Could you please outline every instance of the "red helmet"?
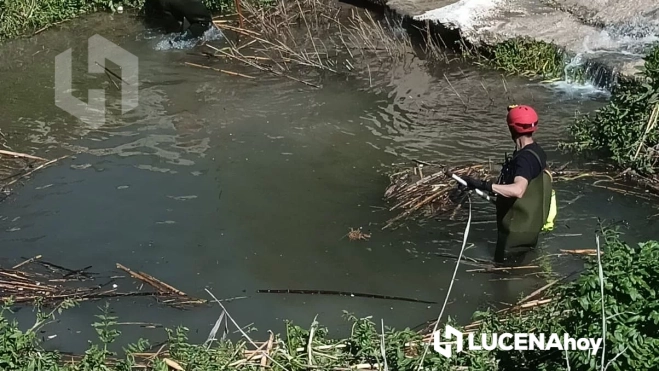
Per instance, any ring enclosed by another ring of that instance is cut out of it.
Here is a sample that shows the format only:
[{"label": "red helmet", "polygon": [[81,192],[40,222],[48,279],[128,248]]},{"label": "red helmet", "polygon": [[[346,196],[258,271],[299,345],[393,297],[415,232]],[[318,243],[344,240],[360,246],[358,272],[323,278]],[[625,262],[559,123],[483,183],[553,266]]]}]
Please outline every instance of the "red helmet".
[{"label": "red helmet", "polygon": [[529,134],[534,132],[537,130],[538,120],[538,116],[534,109],[528,106],[522,105],[514,105],[508,107],[507,124],[512,131],[518,134]]}]

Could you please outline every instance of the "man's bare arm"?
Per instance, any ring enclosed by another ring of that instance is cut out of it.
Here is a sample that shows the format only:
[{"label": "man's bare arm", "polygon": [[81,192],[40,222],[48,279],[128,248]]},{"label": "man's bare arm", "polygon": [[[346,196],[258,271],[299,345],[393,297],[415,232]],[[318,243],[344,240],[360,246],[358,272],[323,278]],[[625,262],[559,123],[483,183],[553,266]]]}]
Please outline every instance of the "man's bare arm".
[{"label": "man's bare arm", "polygon": [[523,197],[528,186],[528,182],[525,178],[517,175],[514,179],[514,183],[506,185],[493,184],[492,187],[493,192],[501,196],[509,198],[519,198]]}]

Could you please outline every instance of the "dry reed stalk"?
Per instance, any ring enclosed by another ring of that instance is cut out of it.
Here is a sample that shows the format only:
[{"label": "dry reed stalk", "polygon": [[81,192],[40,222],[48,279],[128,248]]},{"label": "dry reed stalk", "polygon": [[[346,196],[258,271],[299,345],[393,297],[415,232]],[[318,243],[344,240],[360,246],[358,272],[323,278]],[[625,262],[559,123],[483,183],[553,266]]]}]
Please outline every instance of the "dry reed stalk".
[{"label": "dry reed stalk", "polygon": [[554,280],[540,288],[518,301],[518,305],[526,302],[531,299],[532,299],[551,287],[555,285],[557,283],[561,281],[559,280]]},{"label": "dry reed stalk", "polygon": [[323,63],[318,53],[318,50],[314,41],[314,38],[312,34],[311,35],[311,30],[307,22],[305,14],[302,10],[301,6],[298,0],[296,0],[296,3],[301,14],[302,14],[302,18],[305,24],[307,32],[313,46],[315,52],[318,59],[319,65],[323,66]]},{"label": "dry reed stalk", "polygon": [[[299,0],[288,2],[282,0],[270,7],[259,7],[253,1],[242,4],[244,23],[237,27],[220,22],[215,23],[218,28],[236,33],[252,39],[240,47],[233,45],[229,49],[230,57],[219,52],[217,56],[226,57],[266,72],[273,73],[315,87],[319,86],[282,73],[282,71],[292,72],[289,63],[340,74],[336,67],[342,63],[348,71],[354,70],[356,53],[358,49],[364,57],[366,49],[381,61],[384,50],[388,59],[398,58],[411,50],[411,42],[409,38],[399,40],[389,30],[384,28],[384,23],[375,20],[369,12],[363,12],[366,16],[361,16],[353,10],[350,17],[344,21],[340,16],[341,7],[327,0]],[[240,51],[248,47],[259,54],[246,59]],[[256,65],[247,61],[255,58],[275,65],[279,70],[263,64]],[[366,62],[369,78],[369,86],[373,84],[370,68]],[[350,56],[341,62],[343,54]]]},{"label": "dry reed stalk", "polygon": [[139,280],[147,283],[153,287],[157,290],[162,293],[167,293],[172,294],[183,297],[188,295],[170,285],[165,283],[146,273],[142,272],[135,272],[124,266],[118,263],[117,262],[116,267],[128,273],[133,277]]},{"label": "dry reed stalk", "polygon": [[[322,69],[327,69],[335,73],[336,71],[322,64],[318,64],[310,60],[308,56],[296,52],[285,44],[280,40],[270,41],[252,34],[247,33],[242,29],[235,31],[248,35],[265,46],[264,50],[273,50],[278,51],[283,58],[282,52],[287,54],[291,57],[285,59],[290,61],[294,61],[304,65]],[[236,54],[243,55],[239,52],[242,47],[238,48],[232,44],[231,50]],[[275,61],[273,58],[263,57],[259,57],[265,60]],[[217,51],[219,50],[209,45],[206,45]],[[263,71],[268,70],[263,68],[259,68]],[[315,85],[311,85],[316,87]]]},{"label": "dry reed stalk", "polygon": [[461,101],[464,106],[466,107],[467,105],[465,101],[464,101],[462,97],[453,86],[449,80],[446,74],[444,73],[443,75],[445,79],[449,85],[451,89]]},{"label": "dry reed stalk", "polygon": [[501,267],[491,267],[487,268],[475,269],[466,270],[467,273],[482,273],[499,272],[515,270],[532,269],[537,269],[540,267],[535,265],[534,265],[531,265],[527,266],[523,266]]},{"label": "dry reed stalk", "polygon": [[262,71],[266,71],[281,77],[287,78],[315,88],[321,88],[318,85],[302,80],[296,78],[291,76],[274,70],[273,68],[261,66],[245,58],[241,55],[237,56],[237,55],[230,54],[222,50],[213,47],[209,45],[205,45],[212,48],[223,55],[249,65]]},{"label": "dry reed stalk", "polygon": [[645,127],[645,129],[639,142],[637,149],[633,158],[634,162],[636,160],[645,144],[645,140],[647,136],[655,127],[659,118],[659,103],[656,103],[652,111],[648,121]]},{"label": "dry reed stalk", "polygon": [[214,23],[218,28],[231,31],[247,36],[254,36],[258,37],[262,35],[261,34],[257,32],[246,29],[242,27],[239,27],[231,26],[227,24],[221,23],[214,21]]},{"label": "dry reed stalk", "polygon": [[56,159],[48,161],[45,163],[38,166],[27,172],[22,174],[13,180],[3,185],[3,187],[7,187],[32,174],[35,172],[48,166],[65,158],[70,157],[67,155]]},{"label": "dry reed stalk", "polygon": [[47,161],[49,160],[43,158],[27,154],[16,152],[4,150],[0,150],[0,155],[4,155],[9,156],[16,158],[25,158],[40,161]]},{"label": "dry reed stalk", "polygon": [[[273,332],[269,330],[269,339],[267,343],[266,350],[265,349],[266,354],[271,354],[274,344],[274,334]],[[265,368],[269,366],[270,362],[269,357],[263,357],[261,361],[261,367]]]},{"label": "dry reed stalk", "polygon": [[229,367],[234,367],[243,364],[247,363],[253,360],[259,360],[262,356],[263,352],[261,351],[267,347],[267,343],[263,342],[262,345],[255,350],[251,351],[249,350],[245,350],[244,353],[247,357],[229,364]]},{"label": "dry reed stalk", "polygon": [[255,79],[255,77],[243,74],[225,70],[220,69],[211,67],[188,62],[183,63],[187,65],[194,67],[206,69],[210,69],[219,72],[224,73],[229,75],[243,77],[251,79]]},{"label": "dry reed stalk", "polygon": [[559,252],[563,254],[576,255],[586,255],[593,256],[597,255],[597,250],[595,249],[588,249],[570,250],[566,250],[560,249]]},{"label": "dry reed stalk", "polygon": [[244,16],[243,18],[241,7],[240,0],[234,0],[234,2],[239,19],[239,23],[241,28],[243,28],[243,22]]},{"label": "dry reed stalk", "polygon": [[[33,257],[22,262],[12,267],[13,270],[15,270],[21,267],[22,266],[30,263],[41,258],[42,256],[43,255],[38,255],[34,257]],[[1,273],[8,274],[4,272],[3,272]],[[16,275],[11,275],[14,276]]]},{"label": "dry reed stalk", "polygon": [[[385,191],[385,200],[396,202],[390,211],[401,209],[402,213],[389,220],[383,229],[389,228],[395,223],[405,218],[411,217],[415,213],[423,209],[422,215],[428,217],[449,212],[455,212],[455,208],[459,203],[451,196],[457,189],[456,184],[448,176],[445,168],[441,166],[428,164],[428,174],[421,178],[420,174],[415,173],[416,166],[397,172],[390,176],[390,185]],[[460,176],[476,174],[477,177],[487,177],[488,175],[484,167],[480,166],[456,167],[450,171]],[[457,197],[460,202],[464,198]]]},{"label": "dry reed stalk", "polygon": [[515,312],[520,312],[532,309],[537,307],[543,305],[550,303],[554,299],[549,298],[545,299],[541,299],[529,301],[521,304],[516,305],[510,308],[506,308],[496,312],[500,314],[506,313]]}]

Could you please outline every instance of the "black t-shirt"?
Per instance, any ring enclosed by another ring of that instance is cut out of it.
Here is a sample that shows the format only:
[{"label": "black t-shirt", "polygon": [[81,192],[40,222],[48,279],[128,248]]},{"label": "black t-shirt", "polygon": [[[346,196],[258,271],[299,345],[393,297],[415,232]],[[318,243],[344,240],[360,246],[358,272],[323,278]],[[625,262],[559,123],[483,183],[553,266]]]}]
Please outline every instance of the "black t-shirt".
[{"label": "black t-shirt", "polygon": [[547,156],[543,149],[539,145],[539,144],[535,142],[524,147],[515,153],[512,165],[513,175],[511,181],[512,183],[515,177],[520,176],[530,181],[540,175],[546,167]]}]

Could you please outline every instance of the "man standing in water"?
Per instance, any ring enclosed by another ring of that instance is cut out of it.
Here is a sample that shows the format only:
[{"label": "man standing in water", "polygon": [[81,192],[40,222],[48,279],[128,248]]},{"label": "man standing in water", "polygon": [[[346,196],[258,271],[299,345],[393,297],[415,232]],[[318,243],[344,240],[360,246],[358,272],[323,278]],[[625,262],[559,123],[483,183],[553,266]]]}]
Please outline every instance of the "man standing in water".
[{"label": "man standing in water", "polygon": [[[213,26],[211,13],[203,3],[202,0],[147,0],[145,4],[145,12],[148,18],[160,18],[164,17],[166,21],[173,21],[177,22],[178,30],[185,33],[181,37],[186,38],[192,37],[197,38],[202,36],[207,30]],[[190,26],[186,28],[186,20]]]},{"label": "man standing in water", "polygon": [[532,134],[537,130],[538,122],[538,116],[534,109],[528,106],[521,105],[508,107],[507,123],[512,139],[515,143],[516,148],[511,157],[506,156],[502,169],[496,184],[468,177],[463,178],[467,184],[468,189],[478,189],[492,193],[496,195],[496,210],[498,235],[495,256],[495,261],[500,262],[504,261],[506,249],[514,248],[531,248],[537,245],[539,235],[549,216],[551,220],[547,223],[553,225],[554,214],[550,217],[550,208],[555,209],[555,205],[552,196],[552,177],[546,169],[547,156],[539,144],[534,141]]}]

